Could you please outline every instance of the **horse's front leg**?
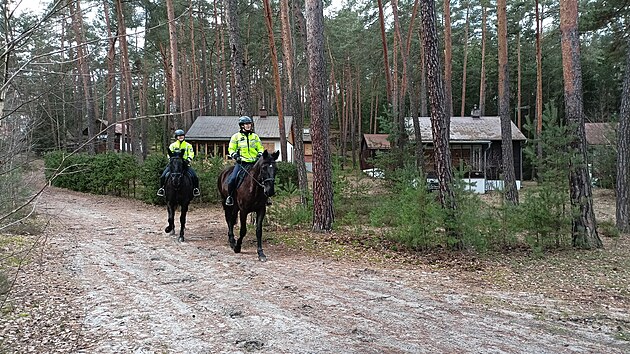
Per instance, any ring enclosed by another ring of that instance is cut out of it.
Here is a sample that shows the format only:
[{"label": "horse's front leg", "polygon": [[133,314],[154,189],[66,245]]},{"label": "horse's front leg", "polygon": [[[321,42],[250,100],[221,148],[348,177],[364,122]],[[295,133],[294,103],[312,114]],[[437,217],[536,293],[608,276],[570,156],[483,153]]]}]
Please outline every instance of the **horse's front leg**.
[{"label": "horse's front leg", "polygon": [[235,247],[236,242],[234,236],[234,226],[236,222],[237,218],[237,213],[234,208],[235,207],[228,207],[224,206],[224,211],[226,222],[228,226],[228,241],[230,245],[230,246],[233,250]]},{"label": "horse's front leg", "polygon": [[247,213],[246,213],[242,211],[240,213],[240,228],[239,237],[234,248],[235,253],[241,253],[242,241],[247,232]]},{"label": "horse's front leg", "polygon": [[256,215],[256,233],[257,247],[257,251],[258,257],[260,261],[265,262],[267,259],[263,251],[262,244],[262,234],[263,222],[266,211],[265,207],[262,210],[257,212]]},{"label": "horse's front leg", "polygon": [[165,232],[174,235],[174,222],[175,206],[170,202],[167,203],[168,221],[168,226],[165,228]]},{"label": "horse's front leg", "polygon": [[178,240],[180,242],[184,242],[184,235],[186,220],[187,211],[189,207],[188,203],[185,203],[185,204],[181,206],[180,215],[180,232]]}]

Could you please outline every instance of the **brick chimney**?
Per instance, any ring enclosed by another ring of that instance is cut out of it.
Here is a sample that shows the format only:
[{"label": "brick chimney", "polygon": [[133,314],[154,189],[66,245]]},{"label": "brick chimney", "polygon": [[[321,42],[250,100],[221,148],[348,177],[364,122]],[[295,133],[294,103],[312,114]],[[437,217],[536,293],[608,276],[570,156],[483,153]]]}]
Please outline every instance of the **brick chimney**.
[{"label": "brick chimney", "polygon": [[259,117],[262,119],[266,118],[268,113],[266,108],[263,106],[259,111]]}]

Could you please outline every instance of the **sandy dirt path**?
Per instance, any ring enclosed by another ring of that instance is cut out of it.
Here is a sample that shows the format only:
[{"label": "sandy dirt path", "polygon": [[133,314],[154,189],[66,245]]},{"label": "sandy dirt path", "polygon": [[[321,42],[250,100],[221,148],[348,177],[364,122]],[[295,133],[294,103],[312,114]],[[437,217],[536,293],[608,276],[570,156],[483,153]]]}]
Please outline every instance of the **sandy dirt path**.
[{"label": "sandy dirt path", "polygon": [[[244,242],[243,253],[235,255],[227,244],[226,229],[220,208],[193,205],[189,213],[186,242],[181,243],[163,232],[166,222],[166,210],[135,201],[106,196],[90,195],[49,187],[40,199],[38,213],[54,215],[47,232],[47,251],[25,282],[52,278],[50,286],[33,286],[31,296],[40,296],[42,305],[54,300],[63,315],[55,315],[55,310],[37,321],[15,321],[16,326],[41,326],[41,330],[31,329],[33,341],[6,328],[0,334],[15,352],[152,353],[532,353],[629,353],[629,342],[616,339],[608,329],[578,322],[555,320],[553,314],[572,312],[571,305],[530,293],[505,293],[471,287],[447,275],[419,268],[388,267],[317,258],[290,251],[281,245],[264,244],[269,261],[263,264],[257,260],[252,227]],[[66,328],[47,332],[41,321],[55,321],[50,316],[67,322]],[[628,319],[627,314],[617,313],[617,317]],[[535,315],[543,308],[545,316]]]}]

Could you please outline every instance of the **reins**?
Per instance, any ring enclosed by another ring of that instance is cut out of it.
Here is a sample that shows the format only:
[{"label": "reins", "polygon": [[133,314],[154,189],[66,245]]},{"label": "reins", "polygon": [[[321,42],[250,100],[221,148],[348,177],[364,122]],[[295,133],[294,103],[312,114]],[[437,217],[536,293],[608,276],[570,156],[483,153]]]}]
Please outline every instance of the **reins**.
[{"label": "reins", "polygon": [[249,177],[251,177],[252,180],[262,188],[263,188],[263,193],[267,196],[264,190],[264,183],[269,181],[273,181],[276,179],[271,177],[265,179],[261,181],[259,181],[250,173],[248,169],[242,168]]}]

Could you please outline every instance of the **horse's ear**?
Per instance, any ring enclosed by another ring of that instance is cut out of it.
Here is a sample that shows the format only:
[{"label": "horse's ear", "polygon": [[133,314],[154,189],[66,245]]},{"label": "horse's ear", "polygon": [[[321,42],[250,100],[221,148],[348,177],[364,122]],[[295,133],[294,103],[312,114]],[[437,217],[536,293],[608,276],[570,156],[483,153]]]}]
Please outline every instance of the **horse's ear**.
[{"label": "horse's ear", "polygon": [[274,160],[277,160],[280,154],[280,151],[278,150],[271,155]]}]

